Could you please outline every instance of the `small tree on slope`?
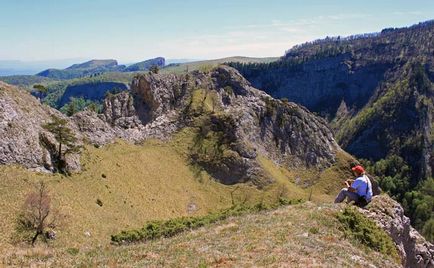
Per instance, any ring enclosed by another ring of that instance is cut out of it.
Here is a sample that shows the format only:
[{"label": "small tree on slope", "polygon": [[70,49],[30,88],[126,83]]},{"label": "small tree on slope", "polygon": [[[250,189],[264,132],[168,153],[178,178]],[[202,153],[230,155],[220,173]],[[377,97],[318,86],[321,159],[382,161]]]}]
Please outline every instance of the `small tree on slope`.
[{"label": "small tree on slope", "polygon": [[[58,166],[56,168],[66,174],[65,166],[66,168],[65,156],[66,154],[78,152],[79,147],[75,145],[77,139],[71,129],[67,125],[68,121],[52,114],[52,121],[48,123],[43,126],[44,128],[52,133],[59,144],[57,152],[57,158],[55,162]],[[61,147],[66,146],[67,149],[63,151]]]},{"label": "small tree on slope", "polygon": [[48,228],[53,229],[56,227],[59,213],[51,207],[51,199],[49,195],[49,192],[45,183],[41,181],[38,183],[35,191],[28,194],[23,205],[21,213],[18,218],[18,222],[17,231],[22,234],[28,234],[29,240],[33,247],[39,236],[43,236],[46,243],[46,237],[45,235]]},{"label": "small tree on slope", "polygon": [[39,98],[42,102],[42,99],[43,95],[48,93],[48,89],[44,86],[40,84],[35,84],[33,87],[34,90],[39,93]]}]

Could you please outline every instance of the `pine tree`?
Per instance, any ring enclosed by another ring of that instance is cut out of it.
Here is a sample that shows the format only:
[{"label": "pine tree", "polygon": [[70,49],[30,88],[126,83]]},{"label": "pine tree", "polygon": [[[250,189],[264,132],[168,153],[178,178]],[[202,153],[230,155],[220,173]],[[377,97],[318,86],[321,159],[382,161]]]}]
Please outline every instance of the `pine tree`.
[{"label": "pine tree", "polygon": [[[75,145],[77,139],[71,129],[67,127],[67,120],[54,115],[52,115],[52,121],[48,123],[43,126],[44,128],[52,133],[59,144],[57,156],[57,167],[59,170],[63,170],[65,162],[64,157],[67,154],[77,152],[79,149],[79,147]],[[66,146],[67,148],[63,153],[62,149],[63,146]]]},{"label": "pine tree", "polygon": [[48,89],[44,86],[40,84],[35,84],[34,86],[33,84],[33,89],[37,92],[39,93],[39,97],[41,100],[44,93],[45,95],[48,91]]}]

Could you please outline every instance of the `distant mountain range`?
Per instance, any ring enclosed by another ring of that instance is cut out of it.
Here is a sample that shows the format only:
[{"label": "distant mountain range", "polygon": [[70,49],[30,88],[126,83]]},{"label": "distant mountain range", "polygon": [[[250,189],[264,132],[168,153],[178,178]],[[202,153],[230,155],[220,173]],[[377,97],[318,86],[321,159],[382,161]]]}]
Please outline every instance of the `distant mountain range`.
[{"label": "distant mountain range", "polygon": [[[0,60],[0,77],[4,76],[27,75],[34,75],[43,71],[50,69],[66,69],[80,64],[75,64],[78,62],[83,62],[84,65],[87,62],[100,62],[106,60],[94,60],[86,61],[82,58],[73,58],[71,59],[50,60],[38,61],[33,61],[11,60]],[[165,65],[176,64],[181,64],[189,62],[198,61],[194,59],[165,59]],[[141,63],[131,62],[121,63],[127,67],[129,67]],[[147,63],[147,60],[143,61]]]},{"label": "distant mountain range", "polygon": [[153,66],[164,67],[165,65],[165,59],[161,57],[156,58],[147,60],[133,64],[129,66],[123,65],[119,65],[117,61],[112,59],[98,60],[94,59],[83,63],[78,64],[74,64],[69,67],[65,69],[48,69],[36,74],[38,76],[46,77],[60,80],[78,78],[86,76],[99,74],[107,72],[124,72],[145,71]]}]

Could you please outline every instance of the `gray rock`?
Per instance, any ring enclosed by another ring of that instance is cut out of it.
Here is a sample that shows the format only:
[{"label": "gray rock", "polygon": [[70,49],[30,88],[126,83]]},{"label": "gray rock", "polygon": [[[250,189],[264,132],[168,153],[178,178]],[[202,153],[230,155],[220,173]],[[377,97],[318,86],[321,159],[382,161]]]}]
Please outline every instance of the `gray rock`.
[{"label": "gray rock", "polygon": [[404,210],[400,204],[386,195],[373,196],[372,202],[368,205],[367,210],[363,209],[359,209],[359,211],[369,218],[373,220],[388,233],[395,243],[400,253],[404,266],[411,268],[434,267],[434,245],[430,243],[411,226],[409,218],[404,215]]},{"label": "gray rock", "polygon": [[[52,170],[53,166],[53,157],[57,152],[58,145],[52,134],[44,129],[42,126],[51,120],[51,115],[65,118],[60,112],[45,105],[41,105],[37,99],[26,92],[4,83],[0,81],[0,137],[0,164],[17,164],[37,170]],[[68,154],[66,157],[66,169],[70,172],[79,172],[81,167],[78,154]],[[81,136],[74,125],[70,124],[69,126],[73,131],[77,138],[81,141]]]}]

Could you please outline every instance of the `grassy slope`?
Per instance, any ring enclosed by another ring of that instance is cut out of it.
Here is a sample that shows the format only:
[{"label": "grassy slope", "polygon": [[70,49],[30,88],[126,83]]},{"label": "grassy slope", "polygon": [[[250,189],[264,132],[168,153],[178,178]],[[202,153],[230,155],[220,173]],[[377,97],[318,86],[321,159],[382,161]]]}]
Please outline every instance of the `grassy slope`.
[{"label": "grassy slope", "polygon": [[[227,186],[214,181],[207,173],[189,165],[185,151],[192,143],[189,129],[179,132],[169,144],[152,140],[140,145],[134,145],[121,141],[101,148],[87,147],[82,157],[84,172],[68,177],[49,174],[39,174],[15,166],[0,166],[0,207],[5,208],[0,211],[1,230],[0,235],[0,248],[10,247],[15,218],[27,192],[31,190],[34,182],[41,180],[47,181],[53,195],[53,202],[67,215],[69,224],[59,231],[58,239],[54,242],[55,246],[64,247],[103,244],[108,244],[111,235],[121,230],[140,227],[145,221],[153,219],[165,219],[173,217],[203,214],[230,206],[232,202],[230,193],[233,191],[235,202],[247,201],[253,203],[263,200],[267,202],[274,202],[282,195],[289,198],[299,198],[308,199],[310,190],[302,188],[294,183],[299,177],[301,181],[308,181],[318,174],[307,171],[288,171],[275,165],[271,161],[261,157],[260,161],[266,171],[276,178],[277,182],[261,191],[249,184]],[[325,180],[338,180],[343,176],[340,170],[334,170],[337,166],[324,171],[319,177]],[[322,201],[331,199],[325,187],[318,189],[314,187],[313,200]],[[187,212],[187,207],[194,203],[198,209],[192,213]],[[95,203],[98,197],[103,203],[102,208]],[[87,230],[91,233],[90,237],[83,235]],[[344,159],[338,163],[346,163]],[[330,171],[333,176],[327,175]]]},{"label": "grassy slope", "polygon": [[178,65],[168,66],[160,70],[163,73],[184,73],[188,69],[189,71],[198,70],[208,70],[218,65],[230,62],[251,63],[267,63],[279,59],[274,57],[262,58],[254,58],[238,56],[230,57],[212,60],[197,61],[193,62],[182,63]]},{"label": "grassy slope", "polygon": [[210,266],[227,267],[250,267],[254,266],[283,267],[399,267],[393,257],[382,255],[360,244],[345,237],[336,216],[340,206],[328,205],[318,206],[311,203],[307,203],[299,205],[283,207],[276,210],[229,218],[216,224],[193,231],[183,233],[170,239],[161,239],[141,244],[126,246],[119,246],[107,245],[91,249],[84,248],[59,250],[43,247],[18,251],[14,255],[4,256],[3,261],[9,265],[25,265],[31,263],[56,267],[60,266],[91,267],[101,266],[110,267],[206,267]]}]

